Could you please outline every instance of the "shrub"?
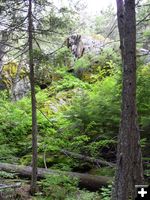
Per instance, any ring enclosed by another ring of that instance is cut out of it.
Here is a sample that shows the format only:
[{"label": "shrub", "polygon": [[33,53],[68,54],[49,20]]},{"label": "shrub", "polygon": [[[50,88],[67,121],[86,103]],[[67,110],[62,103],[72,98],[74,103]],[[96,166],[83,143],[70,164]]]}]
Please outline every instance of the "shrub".
[{"label": "shrub", "polygon": [[43,194],[44,196],[48,196],[51,199],[60,200],[64,200],[68,194],[72,194],[78,189],[76,189],[78,184],[78,180],[77,179],[68,177],[64,175],[49,175],[43,180],[42,180],[40,184],[42,188]]}]

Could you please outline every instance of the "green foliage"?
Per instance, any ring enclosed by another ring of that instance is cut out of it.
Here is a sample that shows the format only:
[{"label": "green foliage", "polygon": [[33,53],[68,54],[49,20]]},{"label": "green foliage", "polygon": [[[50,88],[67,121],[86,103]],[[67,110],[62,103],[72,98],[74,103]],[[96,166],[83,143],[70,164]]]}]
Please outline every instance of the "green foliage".
[{"label": "green foliage", "polygon": [[73,75],[69,73],[67,73],[65,68],[61,69],[57,69],[55,73],[60,77],[58,81],[54,83],[53,82],[53,87],[55,87],[55,91],[58,92],[63,90],[67,90],[77,88],[82,88],[87,89],[85,88],[90,88],[90,85],[86,83],[85,83],[78,79]]},{"label": "green foliage", "polygon": [[74,68],[74,72],[77,77],[88,82],[92,82],[92,83],[96,81],[101,80],[107,76],[114,75],[112,74],[119,70],[117,69],[119,64],[120,64],[120,60],[117,53],[111,48],[106,48],[99,54],[101,55],[86,54],[75,62]]},{"label": "green foliage", "polygon": [[2,74],[1,72],[2,80],[2,81],[5,85],[7,89],[11,89],[11,87],[12,87],[14,83],[13,83],[16,78],[17,74],[21,80],[22,79],[27,76],[25,68],[22,65],[21,67],[18,71],[19,65],[15,62],[10,62],[6,64],[3,67]]},{"label": "green foliage", "polygon": [[[74,159],[61,153],[61,150],[64,149],[87,156],[91,156],[109,161],[115,159],[114,155],[116,151],[117,135],[119,131],[120,110],[121,98],[121,72],[118,59],[115,52],[109,49],[98,56],[93,57],[90,55],[84,57],[76,62],[74,72],[68,72],[68,65],[60,67],[63,56],[67,53],[67,49],[63,49],[57,53],[57,65],[54,69],[50,62],[43,59],[43,64],[39,62],[37,66],[37,80],[41,83],[39,78],[46,77],[52,74],[52,82],[47,84],[47,88],[43,90],[36,86],[37,109],[38,125],[38,166],[43,167],[45,166],[65,171],[80,170],[87,171],[93,168],[93,164]],[[10,162],[14,161],[27,165],[31,164],[31,102],[29,95],[16,102],[9,102],[6,92],[1,92],[0,99],[0,161]],[[141,142],[145,158],[148,153],[150,117],[149,119],[150,107],[150,91],[149,87],[150,83],[150,76],[149,65],[143,65],[138,67],[137,76],[137,100],[140,129],[143,129]],[[77,191],[72,191],[71,186],[66,185],[72,183],[63,178],[60,180],[56,178],[54,184],[48,179],[49,185],[45,187],[48,189],[44,191],[45,195],[50,191],[53,193],[52,199],[57,198],[62,198],[58,195],[56,198],[56,191],[52,185],[55,185],[60,194],[65,198],[75,199],[78,195],[82,199],[99,199],[98,193],[89,193],[86,191],[79,191],[74,184],[73,188]],[[99,170],[95,170],[94,174],[113,176],[115,170],[105,167]],[[80,79],[75,74],[79,68],[83,68],[82,78]],[[70,56],[68,51],[68,62],[69,63]],[[44,78],[44,83],[48,80]],[[66,187],[70,188],[69,192]],[[147,167],[144,168],[148,171]]]},{"label": "green foliage", "polygon": [[119,101],[118,88],[116,85],[116,81],[114,77],[108,77],[103,81],[97,83],[90,92],[82,92],[76,96],[70,108],[66,113],[66,119],[67,123],[65,122],[64,126],[65,132],[68,136],[68,140],[71,142],[68,145],[69,148],[78,150],[80,152],[84,151],[91,154],[96,156],[99,151],[105,147],[107,148],[115,146],[116,141],[112,137],[116,136],[118,132],[119,122],[119,112],[120,114],[119,105]]},{"label": "green foliage", "polygon": [[111,195],[112,185],[108,185],[108,187],[102,187],[101,191],[103,192],[101,192],[102,200],[110,200],[111,199]]},{"label": "green foliage", "polygon": [[89,70],[91,64],[90,59],[91,58],[87,55],[85,55],[79,59],[75,62],[74,68],[75,74],[78,78],[82,79],[85,72]]},{"label": "green foliage", "polygon": [[150,65],[148,64],[149,65],[142,66],[138,68],[138,72],[137,89],[137,99],[138,111],[140,118],[140,123],[142,126],[143,127],[148,127],[150,124],[150,119],[148,114],[150,111],[150,105],[149,101],[150,95],[150,90],[149,86],[150,82]]},{"label": "green foliage", "polygon": [[111,47],[108,48],[106,48],[102,50],[101,54],[97,57],[96,57],[92,60],[96,59],[95,60],[98,64],[99,65],[103,67],[106,66],[108,66],[108,68],[110,67],[109,64],[110,60],[115,66],[116,67],[118,68],[118,71],[121,64],[121,60],[119,55],[117,51],[116,51]]},{"label": "green foliage", "polygon": [[42,188],[42,195],[38,195],[37,199],[40,200],[40,199],[51,200],[76,200],[77,198],[81,200],[99,200],[101,199],[99,193],[97,192],[91,192],[84,190],[80,190],[78,187],[78,181],[77,179],[68,177],[64,175],[49,175],[43,180],[42,180],[40,184]]},{"label": "green foliage", "polygon": [[[21,153],[23,149],[26,145],[22,142],[25,141],[26,141],[27,135],[30,133],[31,129],[31,120],[30,122],[31,116],[26,112],[29,112],[28,107],[30,110],[30,104],[27,103],[24,98],[24,105],[26,110],[27,108],[27,111],[22,109],[22,105],[18,103],[16,103],[6,102],[1,100],[0,113],[0,134],[2,135],[1,146],[0,146],[3,150],[3,145],[7,146],[11,148],[12,154],[15,152]],[[9,154],[9,150],[8,148],[8,152]]]},{"label": "green foliage", "polygon": [[[147,13],[149,13],[150,11],[150,3],[149,5],[150,1],[148,0],[144,0],[146,1],[141,1],[141,6],[138,7],[137,12],[137,23],[138,21],[137,37],[138,45],[142,48],[149,49],[150,45],[149,47],[150,37],[149,26],[149,22]],[[145,5],[147,6],[144,6]]]},{"label": "green foliage", "polygon": [[144,157],[142,158],[144,165],[144,170],[145,168],[144,173],[144,175],[147,179],[149,184],[150,179],[149,181],[150,173],[150,158],[148,157]]},{"label": "green foliage", "polygon": [[77,179],[68,177],[64,175],[61,175],[61,177],[58,173],[58,175],[51,175],[47,176],[44,180],[41,181],[42,190],[44,194],[44,196],[49,196],[50,199],[60,200],[64,200],[67,195],[69,194],[73,194],[76,190],[78,184],[78,180]]},{"label": "green foliage", "polygon": [[[1,158],[5,158],[5,160],[11,157],[12,156],[22,156],[31,151],[31,108],[30,99],[26,97],[17,102],[10,102],[4,98],[4,100],[1,96],[0,103],[0,152]],[[47,131],[51,125],[47,120],[41,113],[42,112],[38,112],[38,116],[39,132],[41,135]],[[46,93],[39,92],[41,93],[37,95],[37,104],[39,107],[43,105],[43,100],[45,99],[46,101]]]},{"label": "green foliage", "polygon": [[12,179],[15,178],[16,175],[13,173],[9,173],[4,171],[0,171],[0,178]]},{"label": "green foliage", "polygon": [[94,168],[90,170],[90,174],[95,175],[103,176],[114,177],[115,171],[115,169],[111,167],[102,167],[98,168]]},{"label": "green foliage", "polygon": [[113,23],[115,27],[114,20],[114,9],[111,5],[109,6],[105,9],[98,14],[100,15],[96,15],[96,16],[93,21],[94,25],[94,33],[95,31],[98,35],[98,33],[103,34],[103,35],[105,38],[110,37],[108,38],[116,39],[117,34],[116,31],[113,30],[111,34],[112,35],[108,35],[110,31],[110,27],[111,27]]},{"label": "green foliage", "polygon": [[78,190],[74,196],[68,195],[69,196],[64,199],[66,200],[76,200],[77,198],[81,200],[101,200],[100,196],[98,192],[91,192],[84,190],[79,190],[79,192]]},{"label": "green foliage", "polygon": [[60,67],[64,66],[69,67],[72,65],[72,58],[73,60],[72,56],[73,57],[71,52],[67,47],[63,47],[63,48],[56,52],[55,58],[54,61],[54,66]]},{"label": "green foliage", "polygon": [[[15,156],[17,152],[17,148],[13,147],[11,146],[13,145],[5,144],[5,143],[4,137],[1,137],[0,136],[0,140],[2,138],[1,142],[0,143],[0,162],[15,162],[13,161],[17,162],[18,160]],[[4,144],[2,144],[2,140],[3,142]]]}]

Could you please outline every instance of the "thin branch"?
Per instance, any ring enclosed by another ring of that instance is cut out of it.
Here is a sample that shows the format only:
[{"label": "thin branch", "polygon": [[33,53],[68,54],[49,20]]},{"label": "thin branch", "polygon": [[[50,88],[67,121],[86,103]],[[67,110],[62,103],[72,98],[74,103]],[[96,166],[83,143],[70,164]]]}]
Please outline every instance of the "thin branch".
[{"label": "thin branch", "polygon": [[55,44],[53,43],[45,40],[39,39],[41,38],[36,38],[36,40],[40,40],[38,41],[51,44]]},{"label": "thin branch", "polygon": [[137,26],[145,20],[148,19],[146,18],[150,16],[150,13],[148,13],[143,19],[138,21],[138,23],[136,23],[136,27]]},{"label": "thin branch", "polygon": [[[0,41],[0,45],[1,44],[5,46],[13,48],[11,49],[22,50],[21,47],[25,46],[26,45],[21,45],[20,47],[16,47],[10,44]],[[8,52],[9,52],[9,51],[8,50]]]},{"label": "thin branch", "polygon": [[42,50],[36,38],[34,36],[33,38],[37,45],[40,50],[41,52]]},{"label": "thin branch", "polygon": [[64,43],[60,46],[62,47],[60,47],[49,54],[47,55],[51,55],[54,54],[58,51],[64,47]]},{"label": "thin branch", "polygon": [[96,159],[96,158],[83,155],[80,154],[75,152],[71,152],[67,150],[63,149],[59,151],[64,154],[75,158],[80,159],[83,161],[85,161],[101,165],[106,165],[111,167],[115,167],[117,165],[115,164],[110,162],[104,161],[106,160]]},{"label": "thin branch", "polygon": [[150,4],[143,4],[141,5],[137,5],[137,7],[150,6]]}]

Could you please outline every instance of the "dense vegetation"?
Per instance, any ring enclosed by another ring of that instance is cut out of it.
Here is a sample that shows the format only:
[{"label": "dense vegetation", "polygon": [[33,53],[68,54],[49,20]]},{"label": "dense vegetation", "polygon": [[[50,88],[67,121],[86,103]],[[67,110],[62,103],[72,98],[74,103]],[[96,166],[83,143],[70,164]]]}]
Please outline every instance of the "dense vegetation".
[{"label": "dense vegetation", "polygon": [[[36,89],[38,116],[38,167],[49,167],[60,170],[69,171],[88,172],[92,174],[110,176],[114,176],[114,170],[109,167],[102,167],[75,159],[70,156],[64,155],[61,150],[65,149],[71,152],[75,152],[80,154],[103,159],[111,162],[115,162],[115,158],[117,135],[119,127],[120,109],[121,85],[121,66],[116,54],[109,48],[96,58],[100,62],[95,64],[87,57],[80,58],[75,65],[75,71],[70,73],[67,67],[63,66],[58,66],[54,67],[51,74],[52,81],[47,88],[41,89],[37,84]],[[6,91],[1,91],[0,105],[0,156],[1,162],[7,162],[14,163],[14,161],[19,164],[27,165],[31,165],[31,112],[30,93],[25,97],[15,102],[11,102]],[[150,83],[150,64],[138,65],[138,83],[137,98],[140,128],[142,132],[142,141],[144,160],[148,162],[149,114],[150,104],[148,100],[150,97],[150,91],[148,86]],[[65,178],[57,179],[54,176],[54,183],[52,177],[42,182],[44,185],[44,194],[47,194],[46,190],[47,186],[52,184],[48,190],[57,199],[56,191],[60,184],[65,184],[63,194],[58,195],[62,196],[68,193],[68,187],[72,192],[72,186],[75,190],[73,183],[69,180]],[[145,167],[145,176],[149,175],[148,169]],[[87,194],[87,198],[92,199],[92,194]],[[51,68],[47,64],[46,69]],[[80,70],[80,78],[77,71]],[[54,188],[53,184],[59,185]],[[86,66],[88,62],[90,65]],[[60,56],[61,59],[61,51]]]}]

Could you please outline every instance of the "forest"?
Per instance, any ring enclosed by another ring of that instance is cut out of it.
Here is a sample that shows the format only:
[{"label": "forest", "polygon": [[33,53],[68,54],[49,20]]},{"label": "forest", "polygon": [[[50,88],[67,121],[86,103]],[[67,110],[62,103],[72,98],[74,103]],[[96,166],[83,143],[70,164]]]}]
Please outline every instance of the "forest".
[{"label": "forest", "polygon": [[142,196],[137,190],[138,185],[145,185],[146,189],[150,183],[150,0],[124,0],[108,1],[105,7],[101,7],[101,2],[97,3],[99,10],[92,12],[88,6],[88,0],[59,0],[55,1],[49,0],[0,0],[0,200],[121,200],[148,199],[148,193]]}]

